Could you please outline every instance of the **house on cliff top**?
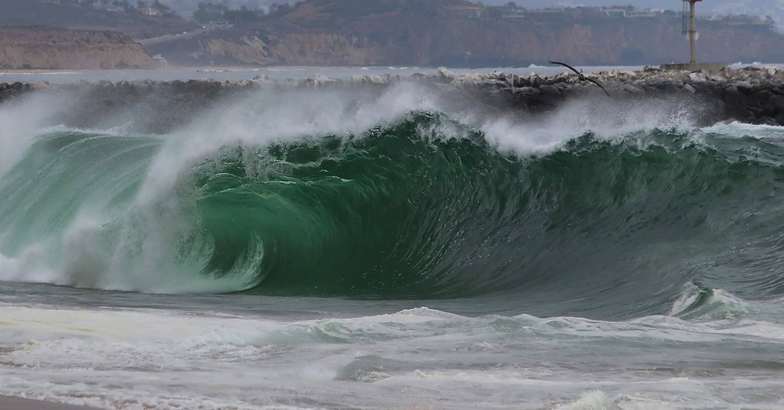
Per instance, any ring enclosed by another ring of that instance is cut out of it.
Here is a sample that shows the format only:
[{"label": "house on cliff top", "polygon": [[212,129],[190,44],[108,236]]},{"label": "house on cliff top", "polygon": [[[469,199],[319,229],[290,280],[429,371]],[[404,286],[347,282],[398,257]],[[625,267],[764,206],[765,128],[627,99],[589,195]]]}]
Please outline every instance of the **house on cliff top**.
[{"label": "house on cliff top", "polygon": [[446,11],[451,14],[459,17],[468,18],[481,18],[484,8],[483,6],[475,4],[459,4],[457,5],[451,5],[446,7]]},{"label": "house on cliff top", "polygon": [[140,0],[137,7],[138,13],[144,16],[153,17],[159,17],[169,15],[173,13],[171,9],[162,4],[157,0],[153,2],[149,2]]}]

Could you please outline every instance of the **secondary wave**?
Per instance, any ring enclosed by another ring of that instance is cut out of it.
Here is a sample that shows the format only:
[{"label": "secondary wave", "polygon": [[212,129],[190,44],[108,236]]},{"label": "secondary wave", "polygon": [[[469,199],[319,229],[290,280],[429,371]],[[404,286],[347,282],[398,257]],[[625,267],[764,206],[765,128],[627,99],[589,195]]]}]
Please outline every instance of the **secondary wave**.
[{"label": "secondary wave", "polygon": [[402,120],[353,135],[318,136],[257,144],[227,144],[178,171],[173,188],[141,202],[144,185],[155,179],[165,137],[122,137],[75,131],[58,132],[41,137],[0,180],[0,278],[100,288],[161,292],[256,292],[268,294],[402,298],[464,297],[497,294],[528,304],[549,304],[553,311],[603,311],[618,316],[665,313],[679,297],[685,283],[695,281],[745,297],[770,297],[783,292],[781,228],[784,148],[779,142],[784,132],[775,128],[763,129],[765,135],[741,137],[753,131],[735,123],[695,132],[664,130],[639,131],[611,141],[590,133],[578,135],[552,152],[534,155],[503,153],[480,131],[454,122],[443,114],[409,113]]}]

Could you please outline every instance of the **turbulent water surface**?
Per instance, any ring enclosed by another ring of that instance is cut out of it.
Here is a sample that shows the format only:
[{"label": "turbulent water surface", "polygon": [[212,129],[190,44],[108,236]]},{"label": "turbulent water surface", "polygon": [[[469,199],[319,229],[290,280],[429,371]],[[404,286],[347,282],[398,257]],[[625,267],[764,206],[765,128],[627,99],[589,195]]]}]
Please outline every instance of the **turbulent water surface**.
[{"label": "turbulent water surface", "polygon": [[662,102],[620,106],[607,101],[575,101],[545,118],[529,119],[459,110],[405,83],[375,97],[328,91],[266,92],[227,103],[168,135],[146,135],[127,123],[93,129],[75,129],[45,122],[52,103],[34,100],[0,108],[0,139],[6,148],[0,162],[0,393],[111,408],[695,408],[779,408],[784,406],[784,272],[784,128],[734,123],[698,127],[684,108]]}]

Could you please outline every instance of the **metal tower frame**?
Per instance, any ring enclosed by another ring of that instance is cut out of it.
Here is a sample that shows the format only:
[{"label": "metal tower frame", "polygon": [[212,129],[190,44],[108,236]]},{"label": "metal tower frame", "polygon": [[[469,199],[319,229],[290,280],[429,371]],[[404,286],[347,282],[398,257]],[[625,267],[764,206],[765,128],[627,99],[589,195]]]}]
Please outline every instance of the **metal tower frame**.
[{"label": "metal tower frame", "polygon": [[[703,0],[683,0],[684,9],[683,12],[683,28],[684,34],[688,33],[690,49],[690,60],[689,64],[697,64],[696,41],[697,37],[696,18],[696,3]],[[686,24],[687,14],[687,6],[688,8],[688,30]]]}]

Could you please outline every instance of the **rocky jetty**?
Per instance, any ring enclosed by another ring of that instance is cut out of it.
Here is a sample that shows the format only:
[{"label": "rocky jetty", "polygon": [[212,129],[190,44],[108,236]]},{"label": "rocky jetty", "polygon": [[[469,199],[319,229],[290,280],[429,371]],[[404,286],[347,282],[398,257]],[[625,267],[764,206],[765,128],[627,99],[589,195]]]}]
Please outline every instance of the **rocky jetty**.
[{"label": "rocky jetty", "polygon": [[751,123],[784,125],[784,69],[749,67],[740,69],[724,69],[713,72],[667,71],[653,68],[640,71],[610,71],[585,75],[604,83],[610,97],[595,85],[569,73],[546,77],[535,75],[524,76],[501,73],[478,75],[454,75],[444,69],[434,76],[417,75],[404,78],[392,76],[361,76],[349,80],[313,79],[298,81],[277,82],[262,78],[251,81],[225,82],[204,81],[83,83],[61,85],[14,83],[0,85],[0,104],[34,93],[44,93],[69,96],[70,103],[57,120],[67,125],[83,127],[104,125],[101,120],[129,116],[141,122],[135,125],[145,132],[164,132],[187,122],[199,113],[217,105],[220,101],[263,89],[334,88],[355,88],[370,92],[380,92],[397,82],[408,81],[441,94],[457,104],[522,115],[537,115],[551,111],[570,100],[592,98],[599,102],[609,99],[616,101],[636,101],[650,99],[677,101],[693,111],[699,121],[706,124],[734,120]]},{"label": "rocky jetty", "polygon": [[[640,71],[609,71],[586,75],[604,84],[613,99],[625,100],[651,98],[679,99],[685,102],[692,102],[704,115],[704,122],[735,120],[752,123],[784,125],[784,70],[773,67],[747,67],[739,69],[726,68],[716,71],[673,71],[651,68]],[[565,73],[550,77],[509,75],[504,73],[469,77],[452,75],[442,70],[441,80],[480,93],[488,93],[516,108],[532,112],[540,112],[553,109],[568,99],[589,96],[604,97],[603,93],[595,84],[580,80],[575,74]]]},{"label": "rocky jetty", "polygon": [[36,89],[46,88],[48,86],[44,84],[36,84],[16,82],[14,83],[0,83],[0,103],[28,93]]}]

